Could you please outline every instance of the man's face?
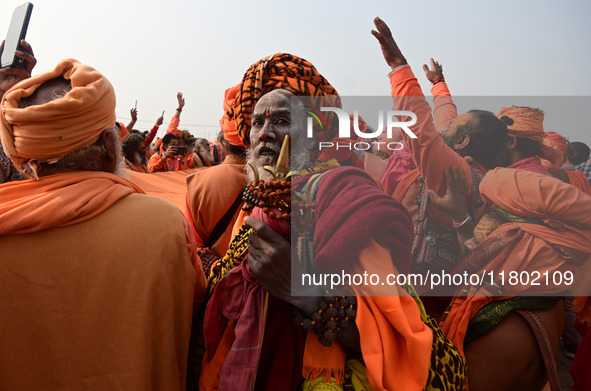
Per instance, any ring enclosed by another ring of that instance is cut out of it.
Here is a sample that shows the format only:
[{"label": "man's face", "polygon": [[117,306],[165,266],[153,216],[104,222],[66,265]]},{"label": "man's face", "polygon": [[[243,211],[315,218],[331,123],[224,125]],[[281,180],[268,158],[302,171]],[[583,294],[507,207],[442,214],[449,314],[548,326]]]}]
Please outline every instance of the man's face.
[{"label": "man's face", "polygon": [[183,141],[185,145],[186,146],[190,148],[193,145],[195,138],[192,134],[185,130],[186,131],[182,131],[182,135]]},{"label": "man's face", "polygon": [[263,167],[267,165],[275,166],[285,136],[289,134],[291,139],[290,157],[293,161],[296,156],[305,161],[308,157],[308,152],[299,147],[305,145],[298,135],[306,135],[306,117],[303,109],[292,112],[291,98],[293,94],[285,90],[275,90],[263,95],[254,108],[250,136],[250,146],[247,152],[247,159],[257,166],[262,179],[266,180],[267,172]]},{"label": "man's face", "polygon": [[165,151],[167,150],[169,146],[178,146],[179,144],[179,143],[178,139],[171,139],[171,141],[167,144],[163,144],[163,148]]}]

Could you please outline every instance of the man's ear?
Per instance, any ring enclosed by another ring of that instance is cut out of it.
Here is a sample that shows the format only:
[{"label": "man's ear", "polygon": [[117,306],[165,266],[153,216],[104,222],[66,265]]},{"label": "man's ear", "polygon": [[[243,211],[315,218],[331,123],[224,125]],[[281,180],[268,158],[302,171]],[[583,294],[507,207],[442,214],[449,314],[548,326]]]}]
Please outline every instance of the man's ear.
[{"label": "man's ear", "polygon": [[470,136],[468,135],[464,135],[460,137],[459,141],[453,144],[453,149],[456,150],[461,150],[468,146],[470,142]]},{"label": "man's ear", "polygon": [[117,138],[118,136],[115,132],[108,130],[104,130],[101,134],[99,138],[101,142],[105,148],[105,153],[103,159],[103,163],[104,171],[111,172],[111,173],[116,171],[117,167],[116,167],[118,159],[116,154],[120,151],[116,151],[120,146]]},{"label": "man's ear", "polygon": [[513,150],[517,148],[518,141],[516,136],[508,135],[506,145],[509,150]]}]

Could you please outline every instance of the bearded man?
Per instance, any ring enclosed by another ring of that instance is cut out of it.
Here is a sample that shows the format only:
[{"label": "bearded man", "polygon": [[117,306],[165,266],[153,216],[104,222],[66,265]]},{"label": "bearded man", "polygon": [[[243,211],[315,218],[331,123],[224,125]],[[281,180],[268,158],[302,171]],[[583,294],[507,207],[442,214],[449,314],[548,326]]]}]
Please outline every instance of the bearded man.
[{"label": "bearded man", "polygon": [[[339,269],[374,272],[378,273],[408,271],[410,260],[411,221],[401,205],[378,188],[374,180],[362,170],[352,167],[338,167],[337,162],[318,163],[319,142],[332,140],[336,134],[336,118],[327,117],[327,126],[314,125],[314,137],[306,138],[306,112],[302,102],[293,101],[295,96],[308,96],[319,107],[340,107],[340,99],[336,91],[308,61],[288,54],[276,54],[253,64],[245,74],[233,108],[229,112],[248,151],[250,183],[246,190],[248,214],[224,257],[213,266],[209,279],[211,296],[206,312],[204,333],[208,352],[203,363],[200,390],[307,389],[329,383],[331,387],[361,383],[365,388],[398,390],[421,390],[437,381],[460,388],[463,382],[463,362],[453,347],[434,333],[418,301],[398,286],[389,291],[393,296],[365,297],[361,291],[334,298],[335,292],[323,298],[323,287],[293,284],[290,276]],[[303,226],[291,224],[289,203],[303,194],[303,187],[309,187],[315,212],[302,206],[301,212],[309,217],[311,231],[299,231]],[[338,309],[339,329],[319,314],[328,301]],[[432,363],[443,354],[447,357],[449,378],[442,379]],[[288,166],[285,161],[287,135],[292,139]],[[305,251],[292,262],[292,249],[296,247]],[[292,232],[302,238],[296,245],[292,238]],[[321,327],[310,327],[315,317]]]},{"label": "bearded man", "polygon": [[3,315],[0,321],[1,340],[0,383],[3,389],[72,389],[185,390],[186,364],[193,311],[201,307],[205,289],[205,278],[195,251],[195,239],[185,218],[175,206],[158,198],[145,195],[141,189],[118,175],[122,159],[115,121],[115,93],[109,81],[96,70],[69,58],[60,62],[55,69],[23,81],[7,91],[2,100],[1,140],[12,162],[31,179],[5,184],[0,189],[0,262],[3,272],[0,287]]}]

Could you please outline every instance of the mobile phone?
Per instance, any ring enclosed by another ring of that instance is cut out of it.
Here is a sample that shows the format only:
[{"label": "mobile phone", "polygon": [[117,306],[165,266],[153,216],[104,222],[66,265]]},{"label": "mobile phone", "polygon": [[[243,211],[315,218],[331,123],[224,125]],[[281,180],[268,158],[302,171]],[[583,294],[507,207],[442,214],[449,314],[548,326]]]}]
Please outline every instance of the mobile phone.
[{"label": "mobile phone", "polygon": [[1,62],[1,68],[16,67],[20,65],[21,59],[15,56],[15,50],[22,50],[21,40],[25,39],[26,34],[32,10],[33,4],[29,2],[18,7],[14,10],[6,38],[0,62]]},{"label": "mobile phone", "polygon": [[165,117],[164,116],[165,111],[163,110],[161,117]]},{"label": "mobile phone", "polygon": [[181,147],[177,147],[177,154],[180,155],[185,155],[187,152],[187,148],[184,146],[179,146]]}]

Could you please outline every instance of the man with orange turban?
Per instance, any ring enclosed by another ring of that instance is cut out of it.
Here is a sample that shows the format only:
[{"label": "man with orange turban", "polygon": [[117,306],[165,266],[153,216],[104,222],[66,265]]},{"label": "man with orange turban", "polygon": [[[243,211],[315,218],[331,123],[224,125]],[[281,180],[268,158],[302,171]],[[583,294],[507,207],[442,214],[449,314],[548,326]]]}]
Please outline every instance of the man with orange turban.
[{"label": "man with orange turban", "polygon": [[[363,289],[349,291],[349,296],[323,296],[324,287],[300,285],[293,280],[303,271],[310,273],[340,270],[362,272],[409,271],[411,222],[404,208],[381,190],[368,174],[356,167],[339,167],[336,162],[318,163],[319,142],[332,140],[336,134],[335,117],[314,125],[312,138],[306,137],[307,109],[301,96],[323,107],[340,107],[340,99],[336,91],[311,63],[292,55],[281,53],[263,59],[252,65],[245,74],[229,116],[235,118],[239,136],[248,149],[249,175],[245,207],[248,211],[225,256],[213,266],[209,278],[211,296],[206,311],[204,331],[207,353],[203,363],[200,384],[200,390],[309,390],[327,387],[337,390],[355,384],[366,389],[419,390],[438,381],[453,389],[463,383],[463,361],[453,354],[454,348],[434,334],[420,303],[399,287],[380,292],[381,296],[364,296]],[[437,361],[443,351],[448,355],[448,371],[437,372]],[[324,307],[330,315],[334,306],[334,318],[321,320]],[[292,220],[290,203],[297,215]]]},{"label": "man with orange turban", "polygon": [[[231,234],[233,225],[237,218],[242,204],[242,192],[246,183],[245,159],[246,151],[237,131],[234,121],[225,113],[220,122],[223,134],[220,142],[224,145],[228,153],[223,163],[212,167],[202,168],[195,173],[187,177],[187,199],[186,214],[197,234],[197,241],[199,246],[207,248],[206,252],[211,253],[207,262],[205,254],[200,258],[209,264],[215,258],[219,259],[226,253],[228,245],[232,239]],[[235,86],[226,90],[223,104],[225,112],[234,106],[235,96],[239,86]]]},{"label": "man with orange turban", "polygon": [[[427,103],[414,97],[422,95],[414,77],[388,27],[382,20],[376,19],[377,31],[373,32],[380,43],[384,57],[393,70],[390,74],[395,108],[410,110],[418,116],[417,126],[413,130],[418,139],[407,138],[409,146],[429,188],[428,192],[440,212],[448,213],[442,198],[436,193],[445,192],[461,195],[457,204],[461,209],[459,213],[451,213],[445,219],[435,218],[442,222],[453,220],[455,228],[461,228],[474,217],[470,194],[479,190],[484,201],[490,201],[504,210],[496,220],[487,213],[479,224],[507,221],[514,224],[503,225],[490,240],[489,245],[473,250],[480,256],[457,261],[448,272],[458,275],[466,272],[465,267],[477,265],[477,269],[467,269],[468,274],[490,270],[509,272],[573,272],[589,258],[590,221],[581,211],[589,206],[590,198],[578,190],[551,177],[538,158],[544,133],[541,124],[542,112],[527,108],[504,108],[497,117],[508,125],[509,136],[499,140],[492,163],[503,166],[512,165],[510,169],[497,168],[486,173],[477,189],[471,188],[475,175],[459,164],[451,164],[453,176],[464,175],[463,185],[455,189],[448,188],[453,183],[440,167],[432,166],[433,159],[440,160],[436,150],[442,151]],[[480,318],[489,328],[468,341],[464,339],[468,324],[481,306],[500,297],[499,292],[494,292],[496,280],[485,287],[477,285],[472,288],[479,292],[465,300],[466,292],[461,291],[452,302],[452,310],[443,323],[444,331],[466,357],[470,389],[524,389],[544,384],[545,367],[531,328],[517,315],[511,314],[506,321],[488,322],[492,318],[504,319],[499,307],[494,307]],[[555,344],[560,333],[561,302],[555,298],[543,300],[518,300],[504,304],[509,310],[520,308],[533,311],[532,319],[540,319]],[[464,114],[457,117],[442,135],[445,140],[474,119]],[[550,287],[540,293],[564,293],[565,283],[558,287]],[[455,139],[456,146],[465,147],[473,140]],[[483,202],[477,215],[481,214],[491,206]],[[430,236],[435,244],[441,240],[441,236]],[[421,256],[429,253],[419,246]],[[524,290],[511,292],[515,295],[523,294]],[[419,216],[418,226],[425,227],[421,224],[423,216]],[[551,363],[553,358],[551,353],[546,355]],[[430,261],[428,256],[419,259]]]},{"label": "man with orange turban", "polygon": [[31,179],[5,184],[0,189],[0,262],[4,271],[0,285],[3,315],[0,321],[1,340],[0,381],[4,389],[115,389],[138,390],[154,389],[185,390],[186,364],[193,310],[201,308],[205,285],[204,275],[196,253],[193,233],[180,211],[170,203],[144,194],[142,190],[117,174],[121,163],[121,153],[115,124],[115,93],[109,81],[96,70],[75,60],[67,59],[59,62],[54,70],[24,80],[7,91],[2,100],[1,141],[13,163]]},{"label": "man with orange turban", "polygon": [[551,175],[576,187],[587,194],[591,195],[591,189],[584,173],[560,169],[564,161],[567,147],[566,140],[556,132],[544,132],[543,126],[544,112],[540,110],[527,107],[503,107],[497,116],[503,118],[507,124],[509,139],[505,153],[507,162],[513,163],[508,168],[520,168],[546,175]]}]

